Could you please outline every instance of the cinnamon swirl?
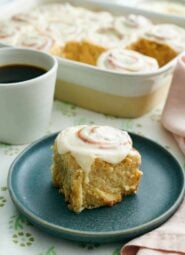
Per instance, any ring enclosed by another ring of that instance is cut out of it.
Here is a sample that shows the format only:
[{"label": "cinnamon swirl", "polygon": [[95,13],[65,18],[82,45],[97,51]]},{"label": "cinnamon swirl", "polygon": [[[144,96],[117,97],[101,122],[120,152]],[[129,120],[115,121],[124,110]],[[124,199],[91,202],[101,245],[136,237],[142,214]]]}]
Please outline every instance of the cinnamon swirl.
[{"label": "cinnamon swirl", "polygon": [[[28,27],[24,24],[18,23],[10,19],[6,22],[7,21],[0,22],[0,42],[5,44],[14,45],[16,42],[18,36],[23,30],[27,30]],[[29,27],[30,29],[30,26]]]},{"label": "cinnamon swirl", "polygon": [[152,26],[152,22],[147,18],[141,15],[137,15],[131,14],[126,17],[122,16],[118,17],[115,18],[115,22],[114,25],[116,30],[121,34],[131,34],[133,33],[138,34],[142,33],[148,28]]},{"label": "cinnamon swirl", "polygon": [[33,30],[29,33],[20,33],[15,44],[16,46],[26,48],[30,48],[51,53],[54,55],[56,55],[60,54],[61,49],[60,48],[52,37],[41,33],[36,30]]},{"label": "cinnamon swirl", "polygon": [[145,56],[135,51],[118,48],[116,48],[111,50],[107,51],[100,55],[100,56],[97,62],[97,66],[103,69],[116,72],[125,73],[130,73],[149,72],[154,71],[158,69],[159,67],[157,61],[153,58]]},{"label": "cinnamon swirl", "polygon": [[132,141],[127,132],[108,126],[86,125],[65,128],[57,137],[54,144],[54,150],[52,170],[53,184],[59,188],[60,192],[64,194],[65,199],[69,206],[69,208],[75,212],[80,212],[86,208],[90,209],[102,206],[112,206],[116,203],[120,202],[125,196],[136,192],[139,184],[140,177],[142,173],[139,169],[141,158],[140,154],[132,146]]}]

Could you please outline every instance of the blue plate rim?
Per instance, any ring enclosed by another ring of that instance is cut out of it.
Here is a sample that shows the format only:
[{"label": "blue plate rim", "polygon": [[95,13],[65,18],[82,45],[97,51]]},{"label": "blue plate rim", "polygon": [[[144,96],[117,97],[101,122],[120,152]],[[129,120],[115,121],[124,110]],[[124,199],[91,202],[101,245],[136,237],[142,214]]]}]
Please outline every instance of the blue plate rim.
[{"label": "blue plate rim", "polygon": [[159,146],[161,150],[168,154],[175,162],[179,167],[180,173],[182,177],[182,184],[181,191],[178,196],[176,200],[170,208],[162,214],[154,219],[146,223],[140,225],[136,227],[124,230],[108,231],[104,232],[104,231],[99,232],[91,231],[84,231],[76,230],[69,228],[67,228],[50,223],[37,216],[29,210],[22,205],[22,203],[17,199],[11,184],[12,180],[12,174],[14,170],[14,167],[19,160],[21,160],[22,156],[35,146],[44,141],[56,137],[59,132],[56,132],[45,136],[35,141],[26,147],[14,160],[11,165],[9,169],[7,181],[9,193],[12,200],[14,204],[28,219],[32,220],[36,223],[45,228],[49,229],[53,231],[57,231],[58,233],[82,237],[103,237],[120,236],[120,235],[124,236],[129,235],[135,233],[140,233],[145,232],[146,229],[150,231],[163,223],[173,215],[180,205],[183,200],[185,193],[185,175],[184,171],[176,158],[172,153],[168,151],[161,145],[155,141],[151,139],[144,137],[133,132],[129,132],[130,136],[135,136],[141,139],[147,140],[149,142],[153,143],[157,146]]}]

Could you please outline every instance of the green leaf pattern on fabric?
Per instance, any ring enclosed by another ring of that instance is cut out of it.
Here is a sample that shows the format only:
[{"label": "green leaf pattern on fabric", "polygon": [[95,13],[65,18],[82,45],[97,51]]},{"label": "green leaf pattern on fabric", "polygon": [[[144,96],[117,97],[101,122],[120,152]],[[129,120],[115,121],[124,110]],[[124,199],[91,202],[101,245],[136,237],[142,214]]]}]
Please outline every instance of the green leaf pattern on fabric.
[{"label": "green leaf pattern on fabric", "polygon": [[12,239],[13,243],[14,243],[22,247],[31,246],[34,241],[34,239],[32,235],[33,234],[31,234],[27,232],[18,232],[12,235]]},{"label": "green leaf pattern on fabric", "polygon": [[93,250],[101,246],[99,245],[101,244],[95,244],[97,243],[93,244],[95,243],[80,243],[79,246],[85,249],[89,250]]},{"label": "green leaf pattern on fabric", "polygon": [[12,232],[12,242],[16,245],[23,247],[27,247],[32,245],[35,240],[35,239],[31,233],[25,229],[26,226],[30,226],[31,224],[27,221],[25,217],[21,215],[14,215],[10,217],[9,224],[9,228]]},{"label": "green leaf pattern on fabric", "polygon": [[50,246],[45,252],[39,253],[39,255],[56,255],[57,254],[54,246]]},{"label": "green leaf pattern on fabric", "polygon": [[71,117],[76,115],[76,109],[77,109],[75,105],[68,103],[60,102],[56,102],[54,106],[54,110],[57,112],[59,112],[65,116]]},{"label": "green leaf pattern on fabric", "polygon": [[[8,246],[3,248],[2,245],[0,253],[4,255],[12,253],[8,250],[10,246],[14,255],[70,255],[74,254],[79,255],[89,254],[96,255],[119,255],[122,244],[120,244],[120,248],[117,244],[109,244],[105,245],[95,244],[79,244],[50,236],[37,230],[37,228],[32,226],[23,216],[19,215],[13,206],[8,193],[8,189],[6,185],[7,176],[8,172],[8,168],[12,162],[13,158],[20,153],[24,146],[16,146],[0,143],[0,160],[1,174],[2,178],[0,178],[0,225],[1,233],[5,234],[4,239]],[[174,153],[185,171],[185,163],[184,159],[171,135],[161,128],[160,124],[161,112],[161,108],[158,108],[142,117],[135,119],[126,119],[114,117],[93,112],[77,107],[71,104],[55,101],[54,103],[52,116],[47,134],[52,133],[65,127],[74,125],[95,124],[110,125],[151,138],[161,144],[167,149]]]},{"label": "green leaf pattern on fabric", "polygon": [[122,248],[117,248],[117,249],[113,251],[112,255],[120,255],[120,249]]},{"label": "green leaf pattern on fabric", "polygon": [[31,225],[24,216],[20,215],[14,215],[12,216],[11,217],[9,223],[9,228],[14,230],[16,231],[24,229],[25,226]]},{"label": "green leaf pattern on fabric", "polygon": [[120,128],[124,130],[132,132],[134,127],[133,122],[134,121],[130,119],[126,119],[122,121]]},{"label": "green leaf pattern on fabric", "polygon": [[6,192],[8,188],[4,186],[0,188],[0,208],[4,207],[7,202],[7,200],[5,196],[5,192]]}]

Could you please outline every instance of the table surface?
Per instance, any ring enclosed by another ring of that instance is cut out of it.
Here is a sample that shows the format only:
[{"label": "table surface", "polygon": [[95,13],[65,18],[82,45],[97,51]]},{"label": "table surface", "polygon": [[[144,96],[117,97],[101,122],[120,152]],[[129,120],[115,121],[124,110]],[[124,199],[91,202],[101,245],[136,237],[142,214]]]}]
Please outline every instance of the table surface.
[{"label": "table surface", "polygon": [[[14,206],[10,198],[7,186],[7,178],[9,167],[12,162],[15,158],[26,146],[13,146],[2,144],[0,144],[0,227],[1,234],[0,241],[0,255],[14,254],[15,255],[55,255],[59,254],[70,255],[77,254],[81,255],[85,254],[104,255],[118,255],[121,247],[123,243],[104,244],[98,245],[94,244],[76,243],[59,238],[54,237],[42,232],[33,226],[29,224],[23,216],[21,216]],[[117,118],[89,111],[64,102],[55,101],[54,104],[49,128],[47,134],[52,133],[60,130],[68,126],[86,124],[97,124],[110,125],[136,133],[154,140],[173,153],[185,170],[185,160],[178,148],[171,134],[164,130],[160,123],[161,111],[162,107],[158,107],[143,117],[135,119],[129,119]]]}]

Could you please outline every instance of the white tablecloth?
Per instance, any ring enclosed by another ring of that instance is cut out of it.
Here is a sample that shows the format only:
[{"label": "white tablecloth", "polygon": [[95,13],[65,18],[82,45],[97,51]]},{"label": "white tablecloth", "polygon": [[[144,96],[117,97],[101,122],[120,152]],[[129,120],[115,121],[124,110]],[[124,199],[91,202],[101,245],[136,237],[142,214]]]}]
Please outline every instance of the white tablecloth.
[{"label": "white tablecloth", "polygon": [[[7,187],[7,178],[9,167],[14,159],[26,146],[11,146],[3,144],[0,144],[0,255],[60,255],[81,255],[85,254],[104,255],[118,255],[121,247],[123,243],[106,244],[96,245],[80,243],[75,243],[63,239],[50,236],[42,232],[27,222],[18,212],[11,201]],[[143,117],[136,119],[124,119],[107,116],[76,107],[72,105],[56,101],[55,100],[48,134],[57,131],[58,131],[68,126],[93,123],[110,125],[130,131],[150,138],[163,145],[167,150],[171,151],[181,164],[184,169],[185,167],[185,160],[171,135],[161,127],[160,120],[161,108],[159,107]]]}]

